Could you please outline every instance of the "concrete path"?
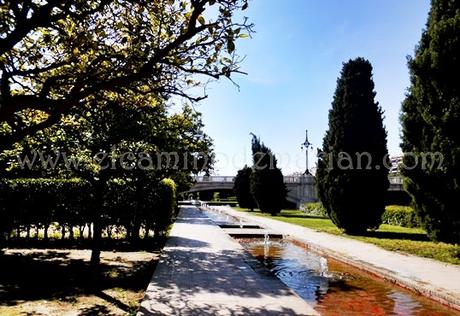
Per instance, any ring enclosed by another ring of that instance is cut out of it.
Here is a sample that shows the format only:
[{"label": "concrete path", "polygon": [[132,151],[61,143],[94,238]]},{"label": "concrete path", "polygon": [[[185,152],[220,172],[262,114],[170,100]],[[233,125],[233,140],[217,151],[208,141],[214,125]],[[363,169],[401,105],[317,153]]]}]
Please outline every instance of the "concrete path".
[{"label": "concrete path", "polygon": [[408,288],[421,292],[434,299],[460,310],[460,266],[445,263],[425,258],[388,251],[368,243],[316,231],[296,225],[257,216],[249,213],[236,211],[227,206],[222,207],[215,207],[231,216],[237,217],[247,221],[278,232],[307,244],[311,248],[322,253],[365,269]]},{"label": "concrete path", "polygon": [[162,256],[147,290],[138,315],[318,315],[309,305],[275,277],[267,273],[251,256],[244,252],[243,247],[227,235],[201,212],[194,207],[181,208],[179,216],[174,224]]}]

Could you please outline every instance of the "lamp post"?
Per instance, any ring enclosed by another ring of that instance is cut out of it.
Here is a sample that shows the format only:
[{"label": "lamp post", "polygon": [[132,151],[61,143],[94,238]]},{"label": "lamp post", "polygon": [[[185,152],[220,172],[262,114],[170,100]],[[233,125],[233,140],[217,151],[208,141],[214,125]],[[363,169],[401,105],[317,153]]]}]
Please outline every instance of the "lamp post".
[{"label": "lamp post", "polygon": [[[302,150],[305,146],[306,152],[306,168],[305,175],[309,175],[310,174],[309,169],[308,152],[309,148],[312,144],[309,142],[308,137],[308,130],[306,130],[306,137],[305,142],[301,144],[301,148]],[[311,148],[313,148],[312,146]]]}]

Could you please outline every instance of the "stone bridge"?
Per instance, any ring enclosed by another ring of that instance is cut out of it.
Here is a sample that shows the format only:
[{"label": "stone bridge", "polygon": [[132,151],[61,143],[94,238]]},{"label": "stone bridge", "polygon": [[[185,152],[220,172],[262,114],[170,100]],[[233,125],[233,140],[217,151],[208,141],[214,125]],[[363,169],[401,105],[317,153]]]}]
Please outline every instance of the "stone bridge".
[{"label": "stone bridge", "polygon": [[[298,206],[303,203],[310,202],[316,202],[318,199],[314,177],[309,175],[310,176],[284,176],[284,182],[288,190],[287,199],[290,202]],[[195,177],[196,184],[186,193],[195,193],[205,191],[234,190],[233,189],[234,176],[199,176]],[[398,177],[389,177],[390,183],[389,191],[403,191],[402,178]]]}]

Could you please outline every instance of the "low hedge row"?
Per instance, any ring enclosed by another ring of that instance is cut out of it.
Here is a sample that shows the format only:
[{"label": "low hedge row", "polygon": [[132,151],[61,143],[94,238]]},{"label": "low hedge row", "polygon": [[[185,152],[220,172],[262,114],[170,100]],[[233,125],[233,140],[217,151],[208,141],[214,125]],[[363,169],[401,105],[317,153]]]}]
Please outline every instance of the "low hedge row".
[{"label": "low hedge row", "polygon": [[382,216],[382,223],[385,224],[400,226],[405,227],[419,227],[420,225],[419,221],[412,207],[395,205],[389,205],[391,206],[386,206],[385,211]]},{"label": "low hedge row", "polygon": [[52,223],[57,223],[62,227],[69,227],[72,235],[73,227],[81,228],[92,223],[97,219],[104,227],[113,226],[124,227],[129,237],[138,237],[140,227],[144,227],[147,231],[152,230],[158,235],[165,231],[170,224],[176,210],[176,185],[172,179],[164,179],[160,181],[145,181],[141,184],[129,179],[111,179],[104,185],[103,194],[97,195],[93,186],[86,181],[79,179],[2,179],[0,183],[0,232],[9,236],[14,231],[18,232],[26,230],[28,237],[31,227],[44,228],[44,237],[47,238],[48,230]]},{"label": "low hedge row", "polygon": [[[382,216],[382,223],[385,224],[400,226],[405,227],[419,227],[420,225],[419,221],[413,209],[413,208],[407,206],[391,205],[385,207],[385,211]],[[324,207],[320,201],[315,203],[306,203],[301,206],[301,210],[303,210],[306,214],[314,216],[328,217],[327,211]]]}]

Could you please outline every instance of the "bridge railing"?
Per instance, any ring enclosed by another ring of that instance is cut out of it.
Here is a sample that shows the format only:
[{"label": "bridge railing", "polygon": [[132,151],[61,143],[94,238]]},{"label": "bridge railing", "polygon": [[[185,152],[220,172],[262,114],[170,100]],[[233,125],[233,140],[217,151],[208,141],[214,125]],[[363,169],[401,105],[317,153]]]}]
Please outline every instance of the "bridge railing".
[{"label": "bridge railing", "polygon": [[217,182],[221,183],[223,182],[230,183],[234,182],[234,178],[236,177],[230,176],[198,176],[194,177],[195,181],[200,182]]},{"label": "bridge railing", "polygon": [[[194,178],[196,182],[201,183],[233,183],[235,178],[234,176],[195,176]],[[312,177],[287,176],[284,176],[284,181],[286,184],[307,183],[314,183],[314,178]],[[389,181],[391,185],[403,185],[403,177],[389,177]]]},{"label": "bridge railing", "polygon": [[293,176],[284,176],[284,183],[301,183],[301,177]]},{"label": "bridge railing", "polygon": [[[194,178],[196,182],[201,183],[230,183],[234,182],[235,177],[231,176],[195,176]],[[306,177],[292,176],[285,176],[283,181],[287,184],[304,183],[314,182],[314,178],[313,177],[309,177],[305,178]]]}]

